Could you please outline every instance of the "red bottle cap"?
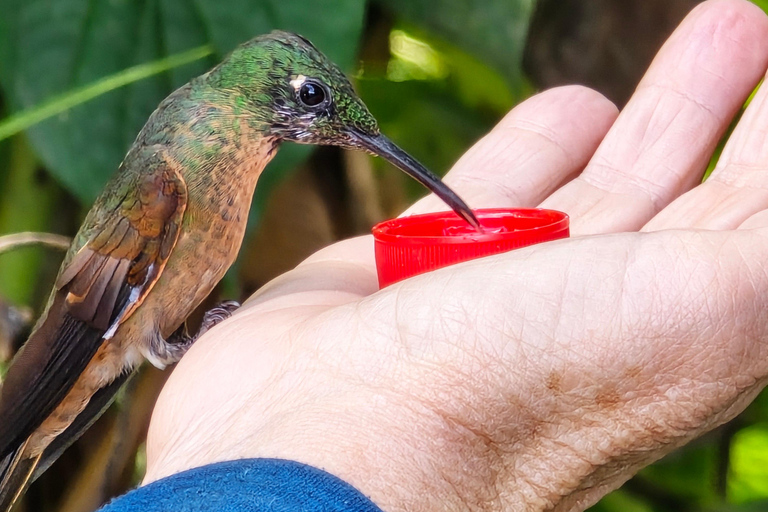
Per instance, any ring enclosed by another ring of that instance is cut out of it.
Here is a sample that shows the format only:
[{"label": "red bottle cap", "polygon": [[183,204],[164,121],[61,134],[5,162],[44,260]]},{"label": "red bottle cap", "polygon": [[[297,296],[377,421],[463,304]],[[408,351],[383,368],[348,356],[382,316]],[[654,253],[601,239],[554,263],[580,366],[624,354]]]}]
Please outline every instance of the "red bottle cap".
[{"label": "red bottle cap", "polygon": [[374,226],[372,231],[375,239],[375,255],[380,288],[409,277],[456,263],[555,239],[569,237],[569,217],[564,213],[552,210],[536,209],[481,209],[474,211],[484,230],[480,233],[451,211],[403,217],[386,221]]}]

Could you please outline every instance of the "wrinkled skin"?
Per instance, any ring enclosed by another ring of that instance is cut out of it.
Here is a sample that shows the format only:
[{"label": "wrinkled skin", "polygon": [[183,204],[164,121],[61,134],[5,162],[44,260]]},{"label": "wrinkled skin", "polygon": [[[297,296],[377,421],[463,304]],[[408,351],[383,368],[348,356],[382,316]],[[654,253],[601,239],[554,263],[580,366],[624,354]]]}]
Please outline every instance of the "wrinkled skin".
[{"label": "wrinkled skin", "polygon": [[[698,183],[720,136],[768,67],[768,17],[745,0],[713,0],[695,9],[664,46],[622,114],[596,92],[580,87],[564,87],[539,94],[517,107],[457,163],[446,181],[474,207],[542,205],[571,213],[573,238],[467,263],[408,280],[377,293],[371,237],[346,241],[324,249],[262,289],[236,315],[205,335],[179,363],[157,404],[150,429],[147,481],[205,463],[242,457],[284,457],[319,466],[351,482],[388,512],[442,510],[582,510],[651,461],[737,415],[768,380],[768,87],[762,88],[738,125],[712,177],[703,186]],[[434,197],[415,204],[410,213],[443,208]]]}]

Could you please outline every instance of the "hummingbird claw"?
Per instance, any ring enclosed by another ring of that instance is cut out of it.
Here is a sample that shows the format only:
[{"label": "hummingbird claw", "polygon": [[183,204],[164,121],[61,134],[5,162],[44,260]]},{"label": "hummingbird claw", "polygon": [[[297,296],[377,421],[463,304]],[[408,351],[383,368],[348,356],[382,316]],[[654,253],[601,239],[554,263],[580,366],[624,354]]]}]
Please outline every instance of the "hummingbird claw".
[{"label": "hummingbird claw", "polygon": [[195,334],[191,335],[186,332],[186,324],[182,324],[166,341],[158,336],[150,345],[150,354],[145,355],[152,364],[161,369],[168,365],[178,362],[190,347],[204,334],[216,325],[230,317],[241,305],[235,301],[225,301],[205,313],[199,329]]},{"label": "hummingbird claw", "polygon": [[207,311],[204,316],[200,328],[194,338],[198,338],[219,323],[228,318],[240,307],[240,303],[236,301],[230,300],[221,303],[217,306]]}]

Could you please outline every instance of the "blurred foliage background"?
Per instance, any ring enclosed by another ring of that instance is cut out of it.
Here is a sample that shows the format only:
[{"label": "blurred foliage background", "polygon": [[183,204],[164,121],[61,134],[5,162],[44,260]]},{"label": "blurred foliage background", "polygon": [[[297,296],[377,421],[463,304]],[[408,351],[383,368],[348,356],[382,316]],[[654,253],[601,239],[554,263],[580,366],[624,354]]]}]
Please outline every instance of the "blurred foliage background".
[{"label": "blurred foliage background", "polygon": [[[625,103],[659,46],[698,0],[313,0],[0,0],[0,235],[30,231],[72,236],[99,190],[113,172],[149,114],[170,91],[214,65],[237,44],[276,28],[300,32],[348,71],[385,133],[431,168],[442,173],[514,105],[540,89],[567,83],[582,83],[600,90],[620,106]],[[396,214],[424,191],[406,177],[367,155],[326,148],[286,145],[261,179],[253,206],[251,228],[238,261],[212,302],[224,296],[242,298],[319,248],[341,238],[367,232],[373,223]],[[737,419],[647,468],[592,509],[599,512],[730,511],[768,510],[768,395],[763,394]],[[134,378],[108,413],[33,486],[19,510],[87,512],[139,482],[144,467],[143,442],[150,411],[166,375],[147,367]],[[22,342],[49,291],[62,254],[55,244],[42,245],[6,238],[0,240],[0,375]],[[767,10],[768,0],[753,0]]]}]

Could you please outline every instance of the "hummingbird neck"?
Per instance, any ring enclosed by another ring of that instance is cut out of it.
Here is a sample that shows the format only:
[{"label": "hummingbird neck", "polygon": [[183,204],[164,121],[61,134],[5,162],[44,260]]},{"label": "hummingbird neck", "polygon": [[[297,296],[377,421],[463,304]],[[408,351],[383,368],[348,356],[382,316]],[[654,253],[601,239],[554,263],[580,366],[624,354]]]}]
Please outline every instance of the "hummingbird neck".
[{"label": "hummingbird neck", "polygon": [[188,188],[205,190],[217,184],[232,183],[241,188],[248,188],[252,191],[261,172],[276,152],[278,139],[269,133],[269,125],[259,113],[246,109],[246,102],[232,92],[218,90],[207,87],[204,81],[196,80],[178,90],[163,102],[148,123],[148,136],[144,138],[144,144],[159,144],[165,147],[170,157],[179,163]]},{"label": "hummingbird neck", "polygon": [[276,152],[279,140],[268,131],[268,123],[257,113],[248,110],[235,94],[209,88],[204,80],[196,79],[171,94],[152,115],[137,139],[136,146],[148,146],[161,147],[169,159],[175,162],[187,185],[189,196],[188,208],[193,215],[185,216],[185,221],[194,218],[196,222],[213,222],[214,217],[230,217],[235,224],[245,224],[254,190],[260,174]]},{"label": "hummingbird neck", "polygon": [[192,145],[180,150],[179,159],[187,162],[181,166],[187,170],[183,171],[189,192],[189,208],[191,213],[199,219],[210,216],[221,219],[232,225],[233,232],[244,232],[255,188],[262,171],[275,154],[277,149],[277,144],[275,139],[254,128],[244,118],[220,119],[229,125],[230,130],[227,135],[216,134],[218,128],[214,126],[213,135],[207,138],[198,139]]}]

